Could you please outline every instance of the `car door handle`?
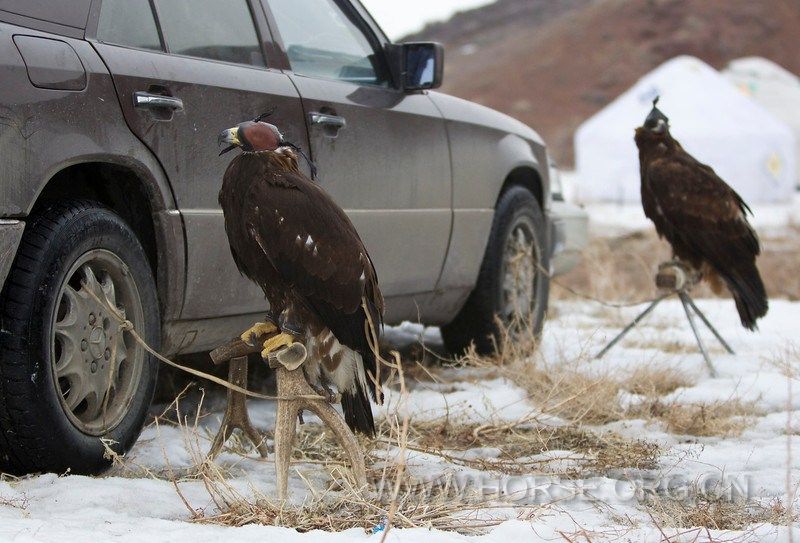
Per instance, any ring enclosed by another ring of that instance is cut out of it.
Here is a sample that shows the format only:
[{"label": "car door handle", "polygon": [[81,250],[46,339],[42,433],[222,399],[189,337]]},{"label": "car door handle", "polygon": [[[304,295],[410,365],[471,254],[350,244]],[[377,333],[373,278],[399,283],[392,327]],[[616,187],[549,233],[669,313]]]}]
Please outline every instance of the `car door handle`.
[{"label": "car door handle", "polygon": [[184,106],[182,100],[176,97],[154,94],[143,91],[138,91],[134,93],[134,106],[138,108],[148,108],[152,109],[159,108],[164,108],[178,111],[183,110]]},{"label": "car door handle", "polygon": [[324,126],[334,128],[338,130],[346,127],[346,119],[343,117],[317,112],[310,113],[311,120],[311,124]]}]

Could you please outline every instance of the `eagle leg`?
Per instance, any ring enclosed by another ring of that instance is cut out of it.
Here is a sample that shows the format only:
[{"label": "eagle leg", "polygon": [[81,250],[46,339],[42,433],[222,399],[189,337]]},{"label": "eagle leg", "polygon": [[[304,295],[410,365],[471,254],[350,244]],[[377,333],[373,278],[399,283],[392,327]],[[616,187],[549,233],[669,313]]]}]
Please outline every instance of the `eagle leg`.
[{"label": "eagle leg", "polygon": [[278,325],[282,332],[290,333],[295,336],[303,336],[303,329],[301,325],[288,321],[284,312],[277,318]]},{"label": "eagle leg", "polygon": [[339,400],[338,394],[333,392],[331,388],[325,384],[315,385],[312,384],[311,386],[316,393],[321,396],[325,398],[330,403],[338,403],[337,400]]},{"label": "eagle leg", "polygon": [[276,325],[271,322],[257,322],[249,329],[241,334],[240,338],[246,343],[251,346],[255,346],[258,339],[264,336],[274,333],[277,329]]},{"label": "eagle leg", "polygon": [[[278,404],[275,433],[275,456],[278,496],[281,501],[287,498],[289,466],[292,449],[296,435],[297,415],[300,410],[305,409],[313,412],[331,429],[340,445],[348,456],[351,464],[351,472],[355,480],[356,488],[365,488],[367,483],[364,453],[354,435],[341,417],[331,405],[324,400],[298,399],[279,399]],[[316,395],[308,383],[302,371],[288,369],[281,365],[276,368],[278,394],[280,398],[295,398],[299,396]]]},{"label": "eagle leg", "polygon": [[[227,394],[227,404],[222,423],[214,439],[207,458],[212,459],[216,457],[235,429],[240,429],[255,446],[261,457],[266,457],[268,453],[264,438],[253,426],[249,418],[246,406],[246,398],[244,394],[228,389]],[[228,378],[230,382],[242,388],[247,389],[247,356],[233,358],[229,362],[229,374]]]}]

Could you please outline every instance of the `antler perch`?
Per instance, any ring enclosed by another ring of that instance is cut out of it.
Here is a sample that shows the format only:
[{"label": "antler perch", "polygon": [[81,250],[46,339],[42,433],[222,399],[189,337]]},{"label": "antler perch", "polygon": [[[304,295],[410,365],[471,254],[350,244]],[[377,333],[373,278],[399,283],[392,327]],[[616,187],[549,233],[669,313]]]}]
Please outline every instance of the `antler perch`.
[{"label": "antler perch", "polygon": [[[224,444],[230,437],[235,429],[239,429],[252,441],[262,458],[267,458],[268,452],[264,437],[255,428],[250,421],[246,406],[246,397],[243,393],[228,389],[227,394],[227,403],[222,423],[213,441],[208,457],[212,459],[218,455]],[[229,362],[229,382],[247,390],[247,380],[248,360],[246,355],[231,358]]]},{"label": "antler perch", "polygon": [[[364,488],[367,484],[364,454],[353,433],[330,403],[323,399],[315,400],[300,398],[296,399],[279,399],[275,431],[275,457],[278,493],[280,500],[286,499],[290,458],[295,438],[298,413],[307,409],[317,415],[332,432],[349,459],[352,473],[358,488]],[[276,368],[278,395],[282,398],[315,395],[316,393],[307,382],[300,369],[290,370],[279,364]]]},{"label": "antler perch", "polygon": [[[307,356],[307,350],[302,343],[294,343],[268,355],[268,364],[276,370],[278,397],[276,424],[274,437],[277,486],[279,499],[284,500],[287,496],[290,459],[295,439],[298,414],[304,410],[312,411],[331,430],[348,457],[357,487],[364,488],[367,484],[364,454],[353,433],[332,405],[318,395],[307,382],[301,367]],[[214,441],[209,456],[215,456],[234,428],[239,427],[256,445],[260,454],[265,455],[254,436],[260,435],[252,428],[246,410],[244,393],[228,390],[229,404],[221,427]],[[237,376],[243,375],[246,385],[247,354],[261,351],[257,341],[253,347],[239,337],[211,352],[211,359],[216,365],[230,359],[232,379],[235,365]],[[280,335],[277,331],[264,338],[268,340]]]}]

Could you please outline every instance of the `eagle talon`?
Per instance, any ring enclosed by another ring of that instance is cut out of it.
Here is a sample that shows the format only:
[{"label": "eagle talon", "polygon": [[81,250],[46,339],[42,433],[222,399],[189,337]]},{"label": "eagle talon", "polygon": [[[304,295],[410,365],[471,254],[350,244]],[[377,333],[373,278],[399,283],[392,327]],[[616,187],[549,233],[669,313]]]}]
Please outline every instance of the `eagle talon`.
[{"label": "eagle talon", "polygon": [[323,397],[328,403],[332,404],[337,403],[338,394],[333,392],[327,385],[321,384],[320,386],[312,385],[312,389],[319,395]]},{"label": "eagle talon", "polygon": [[258,322],[240,335],[241,340],[247,344],[254,347],[256,344],[259,338],[271,334],[278,330],[275,324],[271,322]]}]

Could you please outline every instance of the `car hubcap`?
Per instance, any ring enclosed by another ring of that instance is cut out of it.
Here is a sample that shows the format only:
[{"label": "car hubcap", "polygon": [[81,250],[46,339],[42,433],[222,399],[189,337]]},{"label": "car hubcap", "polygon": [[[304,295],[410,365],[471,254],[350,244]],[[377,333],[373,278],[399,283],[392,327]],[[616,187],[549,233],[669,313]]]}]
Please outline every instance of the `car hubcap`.
[{"label": "car hubcap", "polygon": [[59,400],[70,421],[82,432],[92,435],[103,435],[117,425],[124,417],[137,389],[146,355],[130,336],[122,332],[119,321],[112,313],[111,307],[141,330],[144,321],[142,305],[136,285],[123,261],[111,252],[97,249],[84,254],[71,268],[57,298],[51,337],[51,359]]},{"label": "car hubcap", "polygon": [[505,323],[519,322],[526,322],[530,317],[536,302],[537,264],[539,260],[533,235],[533,225],[523,217],[511,229],[507,238],[504,250],[502,274],[503,279],[502,288],[501,317]]}]

